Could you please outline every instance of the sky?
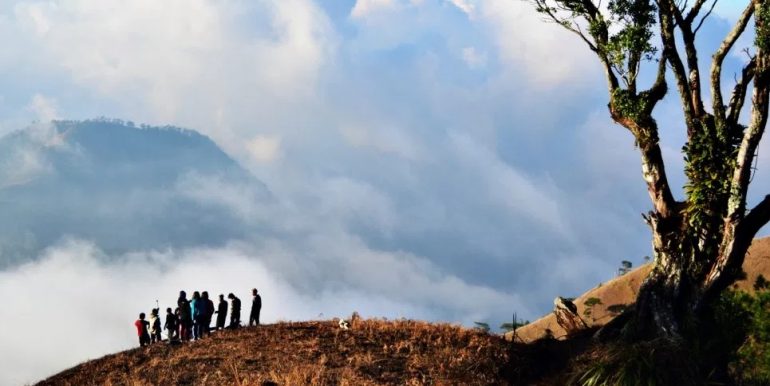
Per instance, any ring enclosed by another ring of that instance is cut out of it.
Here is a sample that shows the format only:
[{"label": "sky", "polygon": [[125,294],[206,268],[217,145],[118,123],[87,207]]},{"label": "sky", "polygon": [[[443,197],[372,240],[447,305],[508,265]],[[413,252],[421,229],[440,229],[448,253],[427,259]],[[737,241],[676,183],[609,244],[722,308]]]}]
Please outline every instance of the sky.
[{"label": "sky", "polygon": [[[161,250],[141,248],[111,256],[98,239],[63,238],[23,264],[0,270],[0,293],[5,298],[0,313],[0,384],[33,381],[79,362],[134,345],[133,318],[159,301],[170,305],[179,289],[200,285],[215,293],[239,290],[247,300],[248,289],[258,284],[265,296],[265,321],[341,317],[355,310],[369,317],[407,317],[463,323],[486,321],[494,326],[506,321],[513,312],[530,321],[549,311],[554,296],[574,296],[614,276],[622,259],[639,265],[650,250],[650,236],[639,215],[650,209],[632,137],[608,118],[606,90],[598,62],[576,37],[541,19],[526,2],[515,0],[75,0],[18,1],[2,0],[0,4],[0,135],[57,119],[79,120],[105,116],[155,125],[174,125],[203,133],[266,186],[276,199],[268,205],[258,200],[250,185],[206,179],[178,181],[174,189],[197,200],[217,203],[242,219],[245,229],[258,233],[267,222],[277,232],[259,239],[237,235],[220,246],[197,245]],[[678,102],[669,96],[657,110],[664,152],[672,184],[681,198],[683,133]],[[705,48],[716,47],[740,11],[736,1],[721,1],[699,35]],[[770,191],[770,182],[758,175],[752,188],[752,201]],[[741,53],[728,57],[726,74],[746,61]],[[766,142],[760,151],[759,170],[770,166]],[[61,320],[51,329],[50,313]]]}]

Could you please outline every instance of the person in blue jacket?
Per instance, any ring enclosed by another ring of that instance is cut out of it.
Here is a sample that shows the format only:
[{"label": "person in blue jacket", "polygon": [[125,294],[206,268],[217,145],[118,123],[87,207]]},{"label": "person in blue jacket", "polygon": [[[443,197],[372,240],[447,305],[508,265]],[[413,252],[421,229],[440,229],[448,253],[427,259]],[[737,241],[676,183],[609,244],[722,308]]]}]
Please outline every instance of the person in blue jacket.
[{"label": "person in blue jacket", "polygon": [[204,305],[201,300],[200,293],[197,291],[195,291],[190,302],[190,309],[193,321],[193,340],[196,340],[202,337],[202,326],[203,322],[202,317],[203,313]]}]

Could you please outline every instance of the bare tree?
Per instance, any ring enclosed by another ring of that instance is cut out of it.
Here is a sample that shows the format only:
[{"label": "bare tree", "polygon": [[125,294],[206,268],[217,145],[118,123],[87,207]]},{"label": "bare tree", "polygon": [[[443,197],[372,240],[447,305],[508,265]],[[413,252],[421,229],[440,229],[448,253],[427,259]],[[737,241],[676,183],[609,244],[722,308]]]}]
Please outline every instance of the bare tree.
[{"label": "bare tree", "polygon": [[[719,0],[610,0],[603,4],[601,0],[528,0],[550,21],[554,22],[579,37],[598,58],[606,76],[610,117],[633,135],[641,156],[642,173],[654,209],[643,216],[652,231],[654,267],[640,289],[632,320],[637,328],[627,329],[638,337],[679,337],[687,326],[686,321],[704,316],[719,294],[740,277],[745,254],[758,230],[770,220],[770,194],[752,209],[747,209],[747,194],[752,175],[752,165],[767,122],[770,66],[770,0],[742,0],[745,9],[712,56],[708,76],[702,77],[695,37]],[[687,142],[683,150],[686,180],[684,199],[677,200],[671,192],[659,143],[659,127],[653,116],[654,109],[668,92],[667,73],[672,73],[687,132]],[[756,36],[753,47],[746,50],[748,60],[734,83],[729,98],[723,96],[723,62],[753,20]],[[655,74],[645,88],[639,85],[642,70]],[[707,92],[711,97],[711,107],[704,106],[704,96]],[[748,119],[740,119],[743,110],[749,110]],[[702,90],[705,83],[710,90]]]}]

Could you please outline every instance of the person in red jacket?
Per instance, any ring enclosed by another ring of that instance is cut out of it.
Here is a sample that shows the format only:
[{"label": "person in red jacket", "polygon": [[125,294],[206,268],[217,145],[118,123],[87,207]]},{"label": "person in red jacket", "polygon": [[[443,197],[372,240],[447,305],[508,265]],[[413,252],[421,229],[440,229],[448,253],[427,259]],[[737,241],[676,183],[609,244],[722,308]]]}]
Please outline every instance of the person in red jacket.
[{"label": "person in red jacket", "polygon": [[149,324],[150,323],[145,320],[145,316],[144,312],[139,314],[139,319],[135,321],[135,326],[137,329],[139,339],[140,347],[150,344],[150,338],[148,330]]}]

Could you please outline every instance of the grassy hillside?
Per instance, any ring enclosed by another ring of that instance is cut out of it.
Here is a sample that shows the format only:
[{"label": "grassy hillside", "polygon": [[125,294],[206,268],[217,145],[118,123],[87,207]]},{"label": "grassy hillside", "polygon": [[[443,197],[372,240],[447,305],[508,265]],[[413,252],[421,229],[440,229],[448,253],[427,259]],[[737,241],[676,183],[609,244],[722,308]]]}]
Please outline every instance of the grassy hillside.
[{"label": "grassy hillside", "polygon": [[[646,264],[624,275],[597,286],[576,298],[574,302],[578,308],[578,312],[590,327],[601,327],[616,316],[618,310],[635,302],[639,287],[651,269],[651,264]],[[763,275],[766,279],[770,279],[770,237],[754,240],[744,261],[743,268],[746,274],[745,278],[734,285],[741,290],[751,291],[754,283],[759,275]],[[541,318],[517,330],[516,336],[517,341],[531,342],[546,336],[546,330],[550,330],[556,338],[565,336],[565,330],[557,324],[555,316],[550,313]],[[600,303],[591,306],[590,315],[586,315],[586,301],[591,298],[599,299]],[[506,338],[511,339],[511,333]]]},{"label": "grassy hillside", "polygon": [[[632,303],[640,285],[650,267],[644,266],[590,290],[576,299],[580,314],[584,315],[586,299],[594,298],[602,301],[592,306],[591,315],[584,317],[591,328],[570,340],[539,339],[550,328],[558,339],[563,332],[550,314],[518,330],[516,343],[502,337],[454,325],[402,320],[363,320],[354,322],[350,330],[343,330],[333,321],[282,323],[216,333],[201,341],[176,345],[161,344],[130,350],[87,362],[42,381],[40,385],[357,385],[413,385],[436,384],[488,385],[493,384],[562,385],[611,351],[591,340],[591,334],[614,317],[612,306]],[[745,262],[746,279],[736,284],[738,288],[749,290],[760,273],[770,279],[770,237],[754,241]],[[666,355],[657,358],[665,363]]]},{"label": "grassy hillside", "polygon": [[350,330],[342,330],[333,321],[289,323],[281,323],[218,333],[199,341],[185,344],[159,344],[118,353],[85,363],[44,380],[39,385],[264,385],[270,384],[291,385],[359,385],[382,384],[414,385],[431,384],[464,384],[471,385],[504,384],[510,344],[500,337],[452,325],[410,321],[361,320],[355,323]]}]

